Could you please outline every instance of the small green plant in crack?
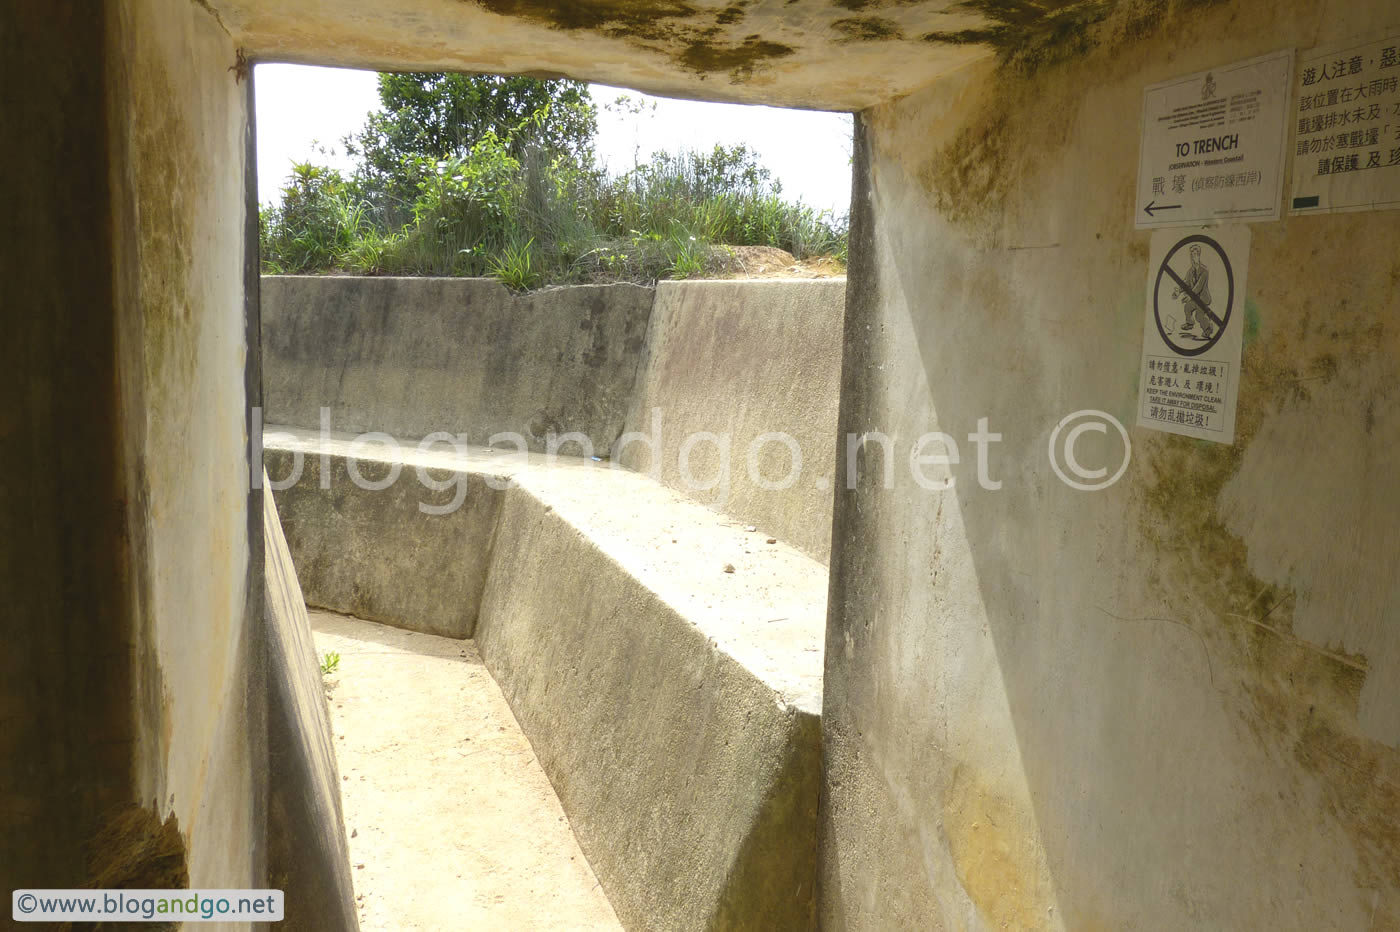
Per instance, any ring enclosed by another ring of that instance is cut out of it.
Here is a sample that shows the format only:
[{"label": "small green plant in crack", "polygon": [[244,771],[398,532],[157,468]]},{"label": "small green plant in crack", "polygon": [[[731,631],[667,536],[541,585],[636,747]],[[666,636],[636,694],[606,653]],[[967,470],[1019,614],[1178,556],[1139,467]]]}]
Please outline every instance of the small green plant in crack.
[{"label": "small green plant in crack", "polygon": [[534,242],[533,237],[523,244],[515,243],[508,244],[504,247],[500,256],[490,259],[490,275],[512,290],[527,291],[538,284],[541,276],[539,272],[534,266],[531,249]]},{"label": "small green plant in crack", "polygon": [[705,271],[709,250],[708,245],[700,241],[696,237],[682,230],[672,234],[668,244],[671,255],[671,262],[667,269],[671,277],[677,279],[688,279],[701,274]]},{"label": "small green plant in crack", "polygon": [[325,654],[320,663],[320,670],[323,676],[328,676],[336,672],[340,663],[341,658],[338,652],[331,651]]}]

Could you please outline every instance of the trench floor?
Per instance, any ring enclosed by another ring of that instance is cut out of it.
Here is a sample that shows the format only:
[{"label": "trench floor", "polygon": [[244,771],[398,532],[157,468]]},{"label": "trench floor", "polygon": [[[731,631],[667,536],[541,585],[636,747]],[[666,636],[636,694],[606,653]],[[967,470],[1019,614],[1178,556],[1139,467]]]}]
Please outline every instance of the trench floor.
[{"label": "trench floor", "polygon": [[318,657],[339,653],[339,667],[326,678],[352,870],[362,930],[621,930],[621,926],[573,834],[556,795],[473,642],[420,634],[309,608]]}]

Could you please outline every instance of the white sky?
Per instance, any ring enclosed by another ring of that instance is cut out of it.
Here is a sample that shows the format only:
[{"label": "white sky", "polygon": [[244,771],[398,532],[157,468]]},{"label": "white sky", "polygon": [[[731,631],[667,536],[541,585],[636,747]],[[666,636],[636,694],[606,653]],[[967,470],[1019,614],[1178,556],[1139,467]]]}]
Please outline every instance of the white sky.
[{"label": "white sky", "polygon": [[[683,148],[709,149],[715,144],[747,143],[781,182],[785,196],[844,215],[848,209],[850,193],[851,115],[675,100],[594,84],[592,97],[599,108],[597,150],[599,158],[615,173],[624,170],[658,150],[673,152]],[[376,78],[373,72],[268,63],[256,67],[256,104],[259,200],[264,203],[274,201],[293,161],[309,160],[344,168],[351,167],[340,140],[361,128],[368,112],[379,107]],[[649,106],[642,115],[625,115],[603,109],[622,93]],[[314,151],[315,144],[326,147],[330,155]]]}]

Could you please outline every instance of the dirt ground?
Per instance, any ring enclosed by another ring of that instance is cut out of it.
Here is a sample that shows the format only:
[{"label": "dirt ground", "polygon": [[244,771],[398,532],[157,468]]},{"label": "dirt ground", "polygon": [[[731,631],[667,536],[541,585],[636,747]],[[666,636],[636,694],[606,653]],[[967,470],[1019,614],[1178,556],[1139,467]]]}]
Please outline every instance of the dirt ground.
[{"label": "dirt ground", "polygon": [[727,279],[814,278],[828,278],[846,276],[846,267],[835,258],[825,257],[798,260],[785,250],[768,246],[715,246],[711,254],[712,272],[707,271],[706,277]]},{"label": "dirt ground", "polygon": [[319,658],[333,651],[341,657],[334,673],[326,677],[360,922],[362,930],[618,930],[622,928],[578,845],[551,786],[472,642],[409,632],[309,608]]}]

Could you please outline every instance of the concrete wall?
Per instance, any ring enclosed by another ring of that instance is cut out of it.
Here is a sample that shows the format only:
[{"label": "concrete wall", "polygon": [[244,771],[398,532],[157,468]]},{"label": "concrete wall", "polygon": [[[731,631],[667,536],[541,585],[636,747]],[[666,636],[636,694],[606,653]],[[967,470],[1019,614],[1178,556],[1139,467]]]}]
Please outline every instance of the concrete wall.
[{"label": "concrete wall", "polygon": [[[279,430],[268,434],[265,455],[299,572],[339,611],[360,609],[349,598],[381,598],[393,623],[420,630],[447,613],[465,627],[437,632],[476,639],[484,660],[512,706],[614,906],[630,929],[811,928],[815,911],[817,789],[820,782],[821,646],[826,615],[826,569],[787,544],[768,545],[722,516],[620,465],[504,456],[487,451],[356,449],[354,439]],[[350,478],[351,456],[359,475],[393,483],[378,490],[356,487]],[[426,514],[418,504],[445,507],[449,514]]]},{"label": "concrete wall", "polygon": [[[841,431],[881,430],[897,439],[900,460],[925,430],[964,434],[985,416],[1004,437],[992,460],[1000,492],[979,489],[971,456],[951,470],[956,486],[933,498],[905,477],[889,490],[867,483],[837,501],[826,693],[822,917],[832,927],[1379,928],[1400,924],[1400,765],[1393,585],[1398,497],[1390,479],[1397,436],[1394,214],[1366,213],[1255,225],[1238,439],[1229,449],[1133,429],[1134,463],[1121,484],[1090,497],[1059,485],[1042,456],[1048,432],[1065,412],[1096,406],[1128,420],[1135,405],[1147,237],[1129,229],[1143,86],[1271,50],[1393,30],[1394,5],[1379,1],[1075,4],[1040,29],[1034,10],[992,3],[1006,21],[944,22],[957,57],[929,42],[935,86],[865,114],[843,367]],[[313,6],[134,0],[101,8],[61,2],[0,12],[6,114],[29,143],[0,153],[19,209],[4,248],[7,399],[0,432],[11,445],[3,474],[5,613],[6,812],[15,813],[0,863],[16,882],[61,886],[113,878],[148,886],[248,886],[262,879],[260,498],[249,494],[244,412],[258,378],[244,189],[247,103],[230,28],[263,50],[390,64],[443,58],[427,5],[398,41],[371,43],[362,5],[317,4],[315,24],[344,26],[333,39],[299,19]],[[765,47],[688,42],[683,33],[644,68],[656,86],[703,91],[702,74],[726,74],[726,92],[765,99]],[[523,6],[535,44],[515,58],[504,27],[454,32],[478,57],[528,67],[589,68],[566,33],[610,28],[607,18],[562,24]],[[868,82],[831,64],[853,49],[803,42],[830,72],[789,71],[785,99],[841,101]],[[634,45],[672,13],[649,6],[616,40]],[[999,43],[1005,59],[946,72],[976,55],[969,37]],[[893,74],[901,63],[876,41],[859,46],[861,60]],[[936,26],[918,4],[900,7],[905,37]],[[143,840],[152,840],[174,868],[154,878]],[[642,76],[620,52],[598,69]],[[856,464],[872,477],[883,454],[869,447]],[[835,29],[828,16],[804,40]]]},{"label": "concrete wall", "polygon": [[127,455],[136,475],[128,510],[129,532],[138,543],[131,569],[137,591],[135,646],[137,737],[135,762],[138,799],[177,816],[188,847],[190,884],[197,886],[257,885],[265,875],[266,738],[261,611],[261,500],[252,494],[247,453],[249,308],[245,307],[246,268],[255,261],[246,243],[250,88],[230,68],[238,51],[225,30],[205,8],[177,0],[142,0],[108,8],[114,22],[109,53],[113,183],[119,221],[118,265],[123,373],[119,383],[126,403]]},{"label": "concrete wall", "polygon": [[[650,473],[668,485],[793,544],[825,563],[829,555],[845,279],[800,281],[663,282],[658,285],[647,346],[625,430],[640,437],[620,446],[615,457],[627,467]],[[790,436],[800,453],[796,460],[783,438],[758,439],[774,432]],[[689,439],[707,431],[720,441]]]},{"label": "concrete wall", "polygon": [[7,829],[0,833],[0,874],[17,886],[75,887],[87,876],[82,849],[111,808],[131,801],[131,663],[125,647],[133,634],[133,595],[127,569],[133,548],[124,524],[131,485],[121,455],[126,424],[115,386],[119,367],[113,249],[123,234],[111,214],[112,180],[108,177],[105,98],[108,25],[87,3],[0,6],[0,89],[8,132],[29,144],[0,146],[0,170],[6,178],[25,180],[10,187],[11,221],[0,233],[0,268],[10,285],[0,306],[5,338],[0,341],[0,435],[7,452],[0,464],[0,549],[0,635],[6,648],[0,652],[0,799]]},{"label": "concrete wall", "polygon": [[[632,285],[586,286],[514,295],[497,282],[481,279],[370,278],[327,276],[280,276],[263,278],[264,419],[266,423],[318,429],[321,406],[329,407],[332,429],[347,432],[382,431],[402,439],[418,439],[439,431],[464,435],[468,443],[484,445],[499,431],[524,435],[532,451],[546,451],[549,433],[581,432],[591,438],[595,454],[605,456],[622,428],[651,309],[652,290]],[[572,443],[563,451],[579,455]]]},{"label": "concrete wall", "polygon": [[[274,481],[290,553],[308,603],[362,618],[443,636],[466,638],[473,634],[487,573],[504,483],[488,484],[489,475],[425,472],[430,481],[454,483],[436,492],[416,480],[414,466],[407,467],[388,488],[374,488],[351,480],[346,458],[320,455],[295,442],[289,446],[269,445],[263,458]],[[356,474],[376,486],[392,477],[393,466],[372,460],[355,462]],[[439,509],[438,514],[423,510],[420,505]],[[458,499],[457,481],[464,487]]]},{"label": "concrete wall", "polygon": [[[831,616],[826,653],[823,920],[831,928],[1380,928],[1400,925],[1400,630],[1394,611],[1400,499],[1392,468],[1400,434],[1400,345],[1396,323],[1400,228],[1394,211],[1308,217],[1254,225],[1237,439],[1231,448],[1132,427],[1132,464],[1120,483],[1096,494],[1070,490],[1051,473],[1047,436],[1064,414],[1095,407],[1133,424],[1150,236],[1131,229],[1143,86],[1286,47],[1306,47],[1395,27],[1394,4],[1245,0],[1236,3],[1099,7],[1051,32],[1006,49],[1010,64],[984,63],[862,117],[840,430],[882,430],[897,440],[895,488],[880,489],[878,447],[859,455],[860,488],[837,497]],[[983,417],[1003,436],[988,460],[1000,491],[981,489],[970,444],[944,493],[917,489],[906,466],[911,444],[927,430],[966,437]]]},{"label": "concrete wall", "polygon": [[[568,287],[517,297],[489,280],[270,276],[263,278],[264,420],[270,425],[320,429],[322,405],[328,408],[332,432],[381,431],[408,441],[442,430],[481,446],[498,432],[518,432],[534,452],[547,452],[550,435],[578,431],[591,437],[594,450],[780,538],[825,562],[829,552],[845,280],[662,282],[654,292],[631,285]],[[312,546],[328,546],[322,562],[351,540],[289,529],[289,539],[313,601],[322,598],[323,574],[305,562]],[[387,622],[392,600],[367,597],[355,614]],[[398,544],[384,551],[383,575],[390,582],[394,561],[409,555]],[[800,451],[795,461],[785,439],[765,434],[785,434]],[[558,449],[576,457],[582,449],[571,441]],[[634,438],[613,450],[624,432]],[[439,630],[458,630],[455,620]]]},{"label": "concrete wall", "polygon": [[[709,559],[682,563],[680,573],[639,560],[607,533],[591,535],[578,507],[554,507],[560,500],[516,489],[506,493],[491,576],[483,600],[478,641],[483,657],[522,725],[621,921],[631,930],[751,929],[802,930],[813,928],[815,909],[815,848],[821,731],[813,702],[800,694],[781,695],[750,666],[735,659],[721,631],[742,635],[729,611],[763,604],[722,604],[713,612],[665,599],[672,572],[684,588],[708,588],[716,601],[725,601],[724,586],[698,587],[693,580],[721,574]],[[661,517],[684,517],[656,508],[651,519],[623,514],[614,519],[640,541],[660,538]],[[789,682],[800,682],[801,646],[773,644],[768,656]],[[775,572],[767,582],[775,593],[793,581]],[[705,535],[711,529],[687,526],[688,535]]]},{"label": "concrete wall", "polygon": [[580,4],[506,0],[446,4],[436,0],[401,0],[392,9],[371,0],[207,0],[253,56],[269,60],[306,62],[382,70],[569,75],[576,78],[668,95],[792,106],[853,110],[905,93],[978,56],[981,50],[967,42],[930,42],[927,30],[984,30],[995,25],[1002,6],[970,8],[957,0],[929,0],[870,9],[853,3],[810,5],[794,12],[790,0],[757,0],[735,5],[667,2]]},{"label": "concrete wall", "polygon": [[264,495],[265,589],[269,671],[268,722],[268,885],[285,893],[285,916],[280,929],[358,929],[358,919],[341,804],[341,786],[324,686],[306,607],[272,494]]},{"label": "concrete wall", "polygon": [[58,4],[6,6],[0,31],[7,71],[5,112],[20,117],[5,157],[23,224],[1,250],[16,286],[3,305],[16,325],[4,343],[19,379],[0,424],[20,473],[5,476],[6,584],[7,651],[18,663],[4,675],[8,768],[4,807],[18,818],[7,831],[2,871],[15,885],[257,886],[264,876],[265,735],[260,614],[261,513],[250,508],[246,423],[245,181],[248,87],[233,80],[234,43],[208,10],[178,0],[137,0],[119,5]]},{"label": "concrete wall", "polygon": [[[322,718],[302,718],[287,700],[297,666],[264,629],[262,494],[249,482],[249,406],[257,394],[257,291],[256,221],[252,223],[250,86],[232,69],[238,50],[214,14],[184,0],[138,0],[122,4],[14,5],[0,11],[6,114],[22,142],[0,155],[19,202],[0,259],[14,285],[3,305],[8,407],[0,426],[11,452],[0,486],[5,656],[0,692],[6,765],[0,799],[7,814],[0,869],[13,887],[243,888],[269,886],[268,831],[286,841],[299,818],[333,807],[339,785],[269,760],[268,690],[277,692],[278,735],[329,740]],[[347,873],[300,847],[310,834],[283,845],[281,864],[297,858],[288,886],[337,885],[354,924]],[[268,773],[278,776],[281,811],[268,812]]]}]

